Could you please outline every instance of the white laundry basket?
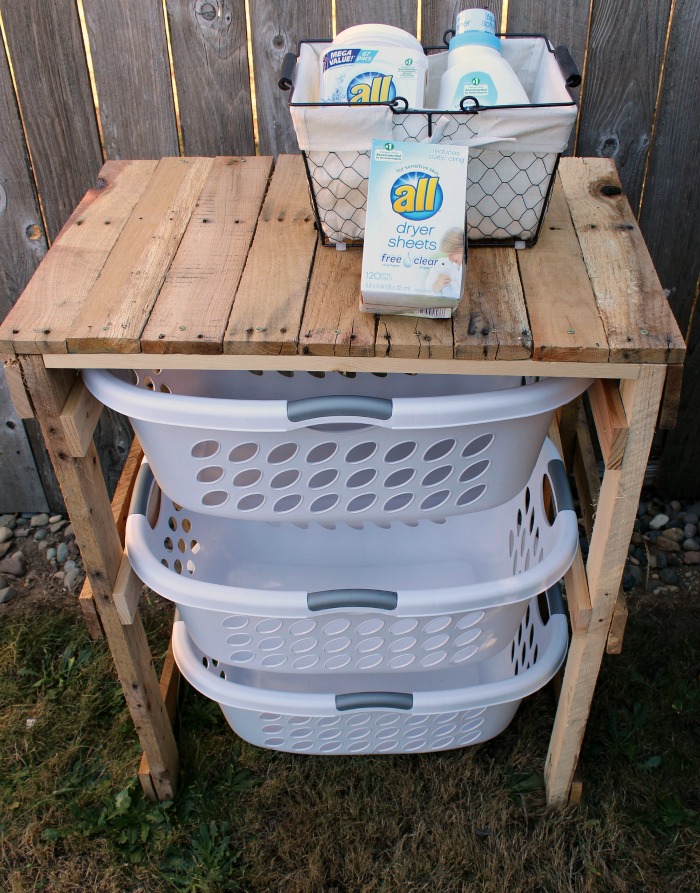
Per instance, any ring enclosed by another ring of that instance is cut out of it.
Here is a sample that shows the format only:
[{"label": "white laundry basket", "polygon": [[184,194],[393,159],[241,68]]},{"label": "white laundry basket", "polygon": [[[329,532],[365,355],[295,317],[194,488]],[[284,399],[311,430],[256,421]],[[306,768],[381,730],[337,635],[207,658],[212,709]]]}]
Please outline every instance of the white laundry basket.
[{"label": "white laundry basket", "polygon": [[528,379],[512,376],[489,376],[311,373],[202,372],[167,370],[133,373],[102,370],[83,370],[84,383],[101,402],[129,416],[160,486],[175,502],[191,510],[226,517],[270,521],[321,522],[412,521],[488,509],[506,502],[525,486],[541,448],[555,409],[580,394],[591,382],[585,379]]},{"label": "white laundry basket", "polygon": [[[507,504],[478,514],[454,516],[441,523],[355,528],[342,524],[332,531],[315,524],[304,530],[289,524],[272,525],[209,517],[179,508],[157,489],[147,464],[142,465],[126,530],[127,555],[137,574],[149,587],[175,602],[193,640],[211,658],[245,669],[299,674],[437,671],[489,658],[512,640],[529,600],[559,580],[572,563],[578,544],[578,527],[564,468],[552,443],[547,440],[526,488]],[[545,486],[554,493],[550,524],[544,496]]]},{"label": "white laundry basket", "polygon": [[174,623],[173,654],[184,677],[202,694],[218,702],[229,724],[240,737],[259,746],[296,753],[319,754],[402,753],[448,750],[488,740],[507,728],[521,701],[548,682],[563,662],[568,642],[568,628],[557,591],[550,589],[548,606],[543,596],[532,600],[512,641],[496,655],[477,664],[450,667],[442,673],[408,673],[398,679],[379,672],[371,675],[320,673],[310,676],[252,671],[213,660],[194,645],[182,620]]}]

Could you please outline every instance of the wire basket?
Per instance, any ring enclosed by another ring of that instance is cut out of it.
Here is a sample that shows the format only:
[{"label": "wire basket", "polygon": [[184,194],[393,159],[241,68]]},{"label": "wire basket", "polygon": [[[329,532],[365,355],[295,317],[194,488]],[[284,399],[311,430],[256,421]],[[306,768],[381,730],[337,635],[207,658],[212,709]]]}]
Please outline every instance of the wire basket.
[{"label": "wire basket", "polygon": [[[429,67],[425,109],[411,109],[400,96],[387,103],[348,104],[318,102],[318,60],[330,41],[301,41],[298,54],[286,55],[279,81],[280,88],[293,91],[289,100],[292,118],[307,172],[312,206],[323,245],[361,245],[364,237],[371,138],[410,141],[471,144],[467,180],[467,236],[470,245],[535,245],[542,225],[561,152],[566,147],[578,110],[571,90],[582,81],[566,47],[553,48],[547,37],[540,34],[509,34],[502,43],[503,54],[516,71],[532,102],[527,106],[482,107],[474,97],[466,97],[460,111],[436,109],[440,78],[446,66],[446,48],[427,47]],[[347,119],[346,130],[335,138],[339,107]],[[384,107],[385,116],[376,113]]]},{"label": "wire basket", "polygon": [[[187,512],[160,493],[146,462],[142,466],[126,528],[126,552],[138,576],[152,589],[175,602],[193,640],[209,657],[249,669],[298,673],[439,670],[487,658],[505,647],[517,630],[529,600],[562,578],[573,560],[578,544],[578,527],[564,468],[551,441],[546,442],[526,489],[508,503],[482,513],[452,517],[442,524],[394,525],[386,529],[369,526],[359,530],[342,525],[332,532],[317,525],[303,530],[291,525],[254,524]],[[545,493],[554,497],[548,509]]]},{"label": "wire basket", "polygon": [[403,674],[400,681],[383,673],[342,675],[331,672],[309,676],[251,671],[214,660],[195,646],[183,621],[174,623],[173,655],[184,677],[203,695],[218,702],[229,724],[240,737],[258,746],[295,753],[328,754],[413,753],[453,749],[489,740],[507,728],[522,700],[546,684],[562,664],[568,644],[568,627],[557,588],[530,602],[514,637],[501,652],[478,664],[457,665],[438,675],[421,672]]},{"label": "wire basket", "polygon": [[508,376],[488,376],[313,373],[156,371],[132,373],[84,369],[84,382],[96,397],[110,407],[129,416],[159,485],[172,500],[191,510],[224,517],[320,524],[414,521],[488,509],[507,501],[524,488],[539,454],[555,409],[580,394],[591,382],[584,379],[537,379]]}]

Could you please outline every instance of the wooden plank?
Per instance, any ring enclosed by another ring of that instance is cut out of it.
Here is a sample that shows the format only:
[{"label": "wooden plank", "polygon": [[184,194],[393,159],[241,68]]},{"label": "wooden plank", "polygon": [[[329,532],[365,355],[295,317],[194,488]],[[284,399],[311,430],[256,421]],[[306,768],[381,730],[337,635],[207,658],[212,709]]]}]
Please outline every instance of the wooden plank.
[{"label": "wooden plank", "polygon": [[12,0],[0,0],[0,7],[34,172],[39,191],[49,239],[53,239],[93,181],[102,159],[95,114],[76,3],[72,0],[60,0],[34,4],[29,15],[26,8]]},{"label": "wooden plank", "polygon": [[588,541],[590,543],[600,492],[601,482],[584,407],[580,404],[577,431],[577,437],[574,455],[573,469],[581,512]]},{"label": "wooden plank", "polygon": [[609,654],[618,654],[622,653],[623,643],[628,616],[628,610],[626,597],[623,590],[620,588],[615,604],[606,644],[606,652]]},{"label": "wooden plank", "polygon": [[[160,691],[170,723],[174,725],[177,715],[177,707],[180,677],[179,669],[175,661],[171,642],[166,653],[165,659],[159,682]],[[153,785],[152,776],[147,753],[143,752],[138,772],[139,780],[146,796],[153,800],[159,799]]]},{"label": "wooden plank", "polygon": [[174,255],[179,245],[204,183],[213,163],[213,159],[162,158],[131,215],[88,296],[79,317],[70,328],[66,340],[69,351],[102,351],[131,353],[140,351],[140,337]]},{"label": "wooden plank", "polygon": [[402,0],[340,0],[336,8],[336,29],[337,33],[353,25],[370,22],[375,23],[389,24],[415,35],[417,23],[417,4],[402,2]]},{"label": "wooden plank", "polygon": [[60,415],[60,420],[65,438],[70,450],[70,455],[80,457],[85,456],[102,411],[102,403],[94,397],[84,384],[81,377],[77,377]]},{"label": "wooden plank", "polygon": [[4,45],[0,40],[0,125],[2,132],[0,143],[0,245],[4,246],[0,253],[0,321],[5,317],[46,252],[47,245],[25,141]]},{"label": "wooden plank", "polygon": [[621,466],[625,451],[628,433],[628,425],[621,399],[619,389],[614,381],[595,380],[587,392],[602,454],[604,459],[606,468],[617,468]]},{"label": "wooden plank", "polygon": [[532,339],[518,269],[515,250],[508,248],[479,248],[470,250],[467,265],[466,289],[453,317],[454,345],[455,358],[474,359],[525,359],[532,354]]},{"label": "wooden plank", "polygon": [[0,350],[27,353],[66,351],[65,335],[72,331],[73,322],[81,315],[85,301],[134,207],[150,180],[156,166],[155,161],[137,162],[116,161],[106,163],[100,171],[96,186],[86,194],[55,241],[50,251],[30,281],[22,296],[0,328]]},{"label": "wooden plank", "polygon": [[[580,764],[577,762],[572,780],[567,803],[568,806],[576,806],[580,804],[583,792],[583,779]],[[561,695],[564,673],[564,669],[559,669],[552,680],[552,688],[554,695],[555,702],[557,706]]]},{"label": "wooden plank", "polygon": [[[583,88],[581,118],[576,151],[578,155],[614,159],[633,211],[638,209],[651,137],[671,0],[648,0],[642,6],[635,0],[597,0],[592,6],[586,77]],[[622,22],[626,47],[634,47],[634,51],[621,51]]]},{"label": "wooden plank", "polygon": [[592,610],[591,621],[586,635],[576,633],[572,636],[560,700],[556,715],[545,768],[547,798],[550,806],[563,807],[567,802],[611,621],[623,571],[663,389],[664,368],[656,366],[641,367],[639,379],[622,383],[621,393],[630,428],[625,459],[621,469],[608,469],[603,479],[595,526],[591,539],[587,563],[587,571]]},{"label": "wooden plank", "polygon": [[399,358],[430,359],[449,359],[453,356],[454,344],[451,320],[435,320],[428,318],[417,318],[394,315],[381,315],[377,323],[376,346],[376,355]]},{"label": "wooden plank", "polygon": [[159,159],[162,155],[179,155],[177,130],[163,12],[161,3],[129,0],[125,3],[115,3],[111,0],[82,0],[90,45],[93,70],[99,101],[99,110],[106,158]]},{"label": "wooden plank", "polygon": [[696,410],[700,396],[700,327],[698,323],[698,296],[700,292],[700,228],[694,222],[700,219],[700,143],[695,113],[697,84],[700,79],[700,5],[692,0],[675,0],[663,78],[640,216],[640,224],[660,279],[688,345],[684,386],[679,409],[680,424],[666,436],[658,477],[658,485],[667,493],[700,494],[700,464],[693,458],[700,438],[700,415]]},{"label": "wooden plank", "polygon": [[675,428],[678,421],[679,407],[682,390],[683,376],[683,367],[679,365],[667,366],[667,373],[661,411],[658,426],[659,430],[669,430]]},{"label": "wooden plank", "polygon": [[65,376],[46,370],[40,357],[26,356],[21,359],[24,375],[63,493],[114,662],[134,724],[144,750],[148,755],[155,792],[160,799],[172,799],[177,782],[178,760],[177,747],[160,691],[140,616],[128,627],[121,623],[112,597],[112,593],[123,552],[95,449],[91,446],[85,458],[70,458],[58,416],[68,394],[71,383]]},{"label": "wooden plank", "polygon": [[104,632],[96,606],[89,580],[86,577],[78,599],[79,605],[82,611],[91,639],[98,640],[104,638]]},{"label": "wooden plank", "polygon": [[[513,33],[544,33],[555,47],[562,45],[567,47],[582,76],[585,78],[585,63],[591,3],[578,0],[560,0],[544,3],[539,0],[520,0],[509,4],[507,30]],[[574,126],[565,155],[573,154],[577,129]]]},{"label": "wooden plank", "polygon": [[538,243],[534,248],[516,252],[521,276],[534,344],[534,358],[541,360],[565,360],[607,362],[608,358],[608,344],[564,194],[560,178],[557,174],[549,208]]},{"label": "wooden plank", "polygon": [[222,343],[234,298],[252,239],[271,170],[271,158],[219,158],[215,160],[198,200],[191,219],[141,337],[141,349],[148,352],[222,353]]},{"label": "wooden plank", "polygon": [[567,600],[572,629],[576,633],[584,633],[589,627],[592,614],[590,595],[585,568],[580,549],[577,549],[574,561],[564,577]]},{"label": "wooden plank", "polygon": [[576,439],[576,431],[578,422],[579,410],[582,398],[580,396],[562,407],[558,408],[555,415],[559,426],[561,439],[561,455],[567,470],[571,472],[573,465],[573,461]]},{"label": "wooden plank", "polygon": [[685,345],[660,284],[640,231],[624,196],[612,162],[602,159],[563,159],[559,171],[587,269],[610,346],[610,360],[630,360],[649,363],[683,363]]},{"label": "wooden plank", "polygon": [[245,10],[243,0],[230,0],[224,3],[213,3],[202,0],[166,0],[184,154],[188,156],[254,155],[255,149],[247,45]]},{"label": "wooden plank", "polygon": [[113,600],[120,620],[125,626],[133,623],[138,613],[138,606],[143,584],[130,565],[128,558],[125,553],[122,557],[113,592]]},{"label": "wooden plank", "polygon": [[[454,374],[537,375],[541,377],[566,376],[576,378],[592,378],[637,379],[642,367],[633,364],[577,362],[539,362],[531,360],[502,361],[498,363],[485,363],[480,360],[437,359],[433,358],[409,359],[382,356],[366,357],[337,357],[304,355],[303,346],[300,354],[267,354],[257,353],[255,363],[251,364],[250,354],[243,351],[221,355],[165,354],[158,355],[158,367],[174,369],[250,369],[253,364],[256,369],[340,371],[428,372],[432,374]],[[44,355],[46,368],[73,368],[153,369],[154,361],[152,354],[101,354]]]},{"label": "wooden plank", "polygon": [[16,413],[20,419],[29,419],[34,417],[34,411],[26,391],[22,377],[19,361],[13,357],[4,363],[4,372],[6,385]]},{"label": "wooden plank", "polygon": [[143,451],[137,439],[134,438],[113,496],[111,506],[113,519],[122,545],[124,544],[126,523],[136,479],[143,457]]},{"label": "wooden plank", "polygon": [[362,257],[359,251],[339,251],[318,246],[299,335],[299,346],[305,355],[350,356],[373,356],[375,348],[375,334],[376,324],[374,315],[360,312],[359,305]]},{"label": "wooden plank", "polygon": [[0,513],[23,511],[45,511],[48,507],[29,442],[23,425],[15,410],[3,371],[0,368],[0,469]]},{"label": "wooden plank", "polygon": [[425,46],[442,46],[444,33],[448,29],[454,29],[457,12],[465,8],[475,7],[488,9],[494,13],[499,29],[501,28],[502,6],[502,0],[452,0],[448,3],[440,2],[440,0],[422,0],[421,40]]},{"label": "wooden plank", "polygon": [[252,44],[254,64],[259,147],[262,154],[279,154],[299,151],[288,106],[289,94],[281,91],[278,86],[279,73],[284,55],[290,52],[297,53],[300,39],[331,39],[331,3],[327,0],[290,0],[283,4],[268,0],[251,0]]},{"label": "wooden plank", "polygon": [[259,217],[256,231],[232,310],[224,342],[224,353],[257,354],[290,354],[296,352],[304,303],[317,240],[304,172],[303,161],[300,156],[285,155],[279,158]]}]

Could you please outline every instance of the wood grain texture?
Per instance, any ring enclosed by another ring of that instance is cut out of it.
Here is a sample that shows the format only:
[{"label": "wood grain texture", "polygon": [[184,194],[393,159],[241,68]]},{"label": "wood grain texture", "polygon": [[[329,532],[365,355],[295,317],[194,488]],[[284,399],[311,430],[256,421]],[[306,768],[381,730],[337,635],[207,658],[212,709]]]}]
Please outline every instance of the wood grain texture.
[{"label": "wood grain texture", "polygon": [[576,152],[579,156],[614,158],[633,211],[638,209],[651,135],[671,0],[649,0],[641,4],[631,0],[598,0],[593,4],[586,75],[582,98],[581,119]]},{"label": "wood grain texture", "polygon": [[290,0],[282,5],[271,0],[251,0],[251,23],[259,142],[261,154],[278,154],[298,151],[298,145],[292,125],[288,106],[289,94],[279,90],[278,81],[282,61],[286,53],[298,51],[298,44],[301,39],[331,38],[331,0]]},{"label": "wood grain texture", "polygon": [[22,511],[46,511],[48,507],[29,442],[23,425],[15,410],[5,378],[5,372],[0,367],[0,465],[2,469],[0,476],[0,513]]},{"label": "wood grain texture", "polygon": [[601,481],[584,406],[580,404],[579,408],[576,443],[574,452],[573,469],[580,509],[583,520],[587,538],[590,543],[600,493]]},{"label": "wood grain texture", "polygon": [[[554,46],[566,45],[581,75],[585,77],[584,65],[592,0],[556,0],[544,3],[539,0],[516,0],[509,4],[507,30],[514,33],[543,33],[548,37]],[[577,128],[574,126],[565,155],[573,154]]]},{"label": "wood grain texture", "polygon": [[31,9],[10,0],[0,0],[0,10],[3,20],[34,171],[41,198],[49,239],[53,239],[93,181],[102,161],[98,132],[76,4],[71,0],[32,4]]},{"label": "wood grain texture", "polygon": [[29,419],[34,418],[34,411],[25,388],[21,372],[21,368],[18,360],[14,357],[6,361],[3,367],[6,385],[16,414],[21,419]]},{"label": "wood grain texture", "polygon": [[89,581],[86,577],[78,598],[78,603],[81,609],[91,639],[95,641],[100,640],[104,638],[104,632]]},{"label": "wood grain texture", "polygon": [[663,287],[668,293],[671,306],[688,343],[688,350],[676,429],[667,435],[661,459],[658,484],[667,493],[682,493],[700,498],[700,462],[697,457],[700,440],[700,415],[696,410],[700,396],[700,316],[697,297],[700,290],[700,191],[700,131],[697,125],[697,86],[700,79],[700,5],[694,0],[675,0],[665,69],[640,217],[640,224]]},{"label": "wood grain texture", "polygon": [[565,159],[560,166],[559,176],[563,182],[580,245],[610,346],[610,359],[657,363],[681,363],[684,357],[685,345],[667,301],[638,226],[625,198],[620,192],[621,186],[612,162],[604,159]]},{"label": "wood grain texture", "polygon": [[224,342],[224,353],[263,354],[291,354],[296,352],[303,309],[317,240],[301,156],[287,155],[279,158],[265,199],[231,314]]},{"label": "wood grain texture", "polygon": [[362,313],[359,308],[362,257],[360,251],[339,251],[318,246],[299,335],[299,348],[306,355],[351,356],[370,356],[374,355],[375,333],[375,318],[373,314]]},{"label": "wood grain texture", "polygon": [[85,456],[102,411],[102,403],[87,389],[81,377],[77,377],[60,414],[60,419],[64,435],[70,450],[70,455],[81,457]]},{"label": "wood grain texture", "polygon": [[417,4],[406,0],[360,0],[338,0],[336,7],[336,29],[337,33],[350,26],[369,22],[393,25],[415,35],[417,22]]},{"label": "wood grain texture", "polygon": [[46,370],[40,357],[27,356],[21,359],[23,372],[64,496],[112,656],[140,742],[149,759],[154,786],[159,799],[170,799],[174,794],[177,781],[178,753],[171,725],[161,695],[140,616],[129,626],[122,625],[113,602],[112,593],[123,552],[95,449],[91,447],[85,458],[69,457],[58,416],[72,385],[71,376]]},{"label": "wood grain texture", "polygon": [[428,318],[405,317],[396,315],[383,315],[378,318],[376,340],[376,352],[378,356],[397,358],[430,359],[435,360],[452,358],[454,349],[451,319],[445,320],[435,320]]},{"label": "wood grain texture", "polygon": [[54,242],[51,250],[30,281],[22,296],[21,303],[14,307],[0,328],[0,350],[28,353],[66,351],[65,337],[82,310],[87,297],[140,196],[149,182],[156,167],[156,162],[143,162],[138,165],[128,161],[106,162],[102,168],[96,186],[88,191]]},{"label": "wood grain texture", "polygon": [[667,372],[662,405],[658,426],[660,430],[669,430],[675,428],[678,422],[679,407],[682,390],[683,376],[683,367],[679,365],[672,365],[667,367]]},{"label": "wood grain texture", "polygon": [[4,46],[0,42],[0,129],[2,136],[0,143],[0,257],[0,322],[5,317],[46,252],[47,246],[19,114]]},{"label": "wood grain texture", "polygon": [[246,38],[245,6],[243,0],[166,0],[181,127],[184,154],[209,156],[238,154],[251,155],[255,153],[250,83]]},{"label": "wood grain texture", "polygon": [[161,160],[142,194],[86,299],[79,318],[66,339],[69,351],[87,351],[138,352],[141,348],[139,339],[213,163],[213,159],[166,158]]},{"label": "wood grain texture", "polygon": [[576,237],[559,175],[558,174],[549,207],[538,243],[534,248],[517,252],[517,258],[526,299],[534,347],[534,358],[542,360],[566,360],[607,362],[609,352],[607,339],[600,317],[594,294]]},{"label": "wood grain texture", "polygon": [[442,46],[445,30],[454,29],[457,12],[467,8],[481,8],[488,9],[494,13],[499,31],[501,27],[502,5],[501,0],[450,0],[446,3],[439,0],[425,0],[422,4],[422,16],[421,39],[424,46]]},{"label": "wood grain texture", "polygon": [[625,451],[628,433],[628,425],[618,386],[612,381],[595,380],[588,390],[588,396],[601,450],[606,468],[617,468],[621,466]]},{"label": "wood grain texture", "polygon": [[179,154],[176,120],[162,6],[160,0],[126,0],[117,4],[110,0],[83,0],[99,106],[106,157],[120,159],[156,159],[162,156]]},{"label": "wood grain texture", "polygon": [[[177,713],[180,673],[179,669],[175,661],[171,641],[167,650],[159,683],[160,691],[171,725],[175,724]],[[143,752],[138,771],[139,780],[147,797],[152,800],[158,800],[158,794],[153,785],[151,771],[147,754]]]},{"label": "wood grain texture", "polygon": [[611,654],[618,654],[622,653],[624,636],[628,618],[628,610],[626,597],[623,590],[619,590],[614,608],[606,645],[606,653]]},{"label": "wood grain texture", "polygon": [[576,633],[585,632],[589,627],[592,611],[587,579],[583,560],[580,549],[577,549],[576,555],[572,564],[565,574],[564,580],[568,607],[572,629]]},{"label": "wood grain texture", "polygon": [[198,199],[189,223],[141,337],[142,350],[150,352],[221,353],[223,339],[231,309],[253,235],[271,171],[271,159],[258,157],[242,158],[220,157],[215,159]]},{"label": "wood grain texture", "polygon": [[453,318],[454,342],[455,357],[467,359],[524,359],[532,354],[532,340],[518,268],[515,250],[508,248],[478,248],[469,250],[465,292]]}]

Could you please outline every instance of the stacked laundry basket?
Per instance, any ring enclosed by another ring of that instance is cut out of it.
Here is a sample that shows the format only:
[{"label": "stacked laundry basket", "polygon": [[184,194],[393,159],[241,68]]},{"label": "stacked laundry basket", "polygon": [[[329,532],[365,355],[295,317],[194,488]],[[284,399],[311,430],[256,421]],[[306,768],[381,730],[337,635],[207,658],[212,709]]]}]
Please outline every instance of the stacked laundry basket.
[{"label": "stacked laundry basket", "polygon": [[564,661],[569,633],[556,585],[573,560],[578,542],[577,523],[562,462],[546,435],[554,410],[588,387],[588,380],[452,375],[159,371],[131,373],[88,369],[82,373],[88,388],[104,403],[129,416],[145,453],[125,533],[128,557],[142,581],[178,606],[172,646],[180,671],[197,690],[218,702],[234,731],[253,744],[280,750],[317,754],[394,753],[445,750],[487,740],[506,728],[522,699],[545,684]]}]

